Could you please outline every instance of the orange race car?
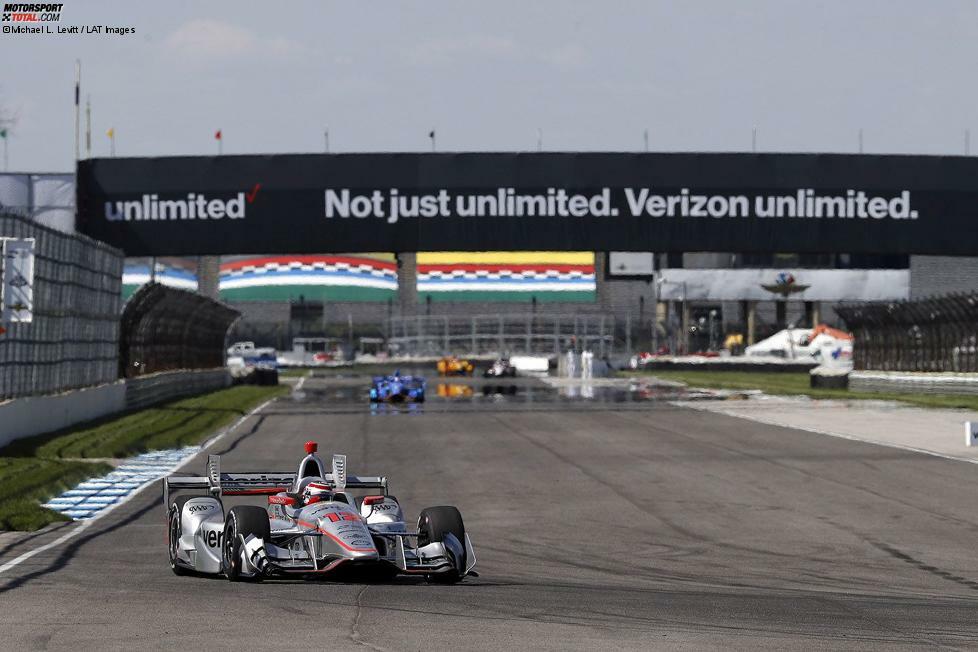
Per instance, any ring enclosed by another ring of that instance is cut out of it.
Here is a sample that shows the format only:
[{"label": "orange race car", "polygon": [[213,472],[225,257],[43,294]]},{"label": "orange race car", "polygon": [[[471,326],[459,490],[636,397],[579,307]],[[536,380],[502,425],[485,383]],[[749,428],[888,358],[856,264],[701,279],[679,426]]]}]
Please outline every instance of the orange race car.
[{"label": "orange race car", "polygon": [[446,356],[439,360],[437,364],[438,373],[443,376],[463,376],[472,375],[474,370],[473,364],[467,360],[463,360],[453,356]]}]

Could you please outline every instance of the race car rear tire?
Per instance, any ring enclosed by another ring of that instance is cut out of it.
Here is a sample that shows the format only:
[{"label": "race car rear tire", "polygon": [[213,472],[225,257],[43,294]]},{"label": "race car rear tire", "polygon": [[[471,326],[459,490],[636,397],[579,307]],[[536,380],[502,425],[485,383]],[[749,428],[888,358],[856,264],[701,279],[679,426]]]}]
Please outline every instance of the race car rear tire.
[{"label": "race car rear tire", "polygon": [[168,537],[167,542],[169,565],[174,574],[181,576],[190,574],[192,570],[180,564],[177,560],[177,548],[182,532],[182,515],[184,504],[189,500],[198,496],[181,496],[174,499],[171,504],[168,516]]},{"label": "race car rear tire", "polygon": [[222,569],[227,578],[232,582],[246,580],[260,580],[261,576],[247,577],[242,574],[241,559],[242,538],[246,538],[251,534],[265,541],[270,541],[270,525],[267,513],[264,509],[256,506],[235,506],[230,509],[226,515],[222,551]]},{"label": "race car rear tire", "polygon": [[457,561],[457,566],[463,571],[451,570],[445,572],[428,574],[427,578],[429,582],[446,583],[456,583],[462,579],[467,562],[464,556],[465,534],[464,524],[459,510],[453,506],[438,506],[426,508],[420,512],[418,527],[418,543],[419,547],[435,542],[444,541],[445,534],[452,533],[463,547],[463,558]]}]

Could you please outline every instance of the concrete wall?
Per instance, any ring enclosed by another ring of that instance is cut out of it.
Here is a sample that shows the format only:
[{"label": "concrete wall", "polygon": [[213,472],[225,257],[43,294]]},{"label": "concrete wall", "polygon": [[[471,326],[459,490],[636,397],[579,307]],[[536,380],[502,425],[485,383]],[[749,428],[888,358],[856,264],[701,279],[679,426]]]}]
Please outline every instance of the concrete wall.
[{"label": "concrete wall", "polygon": [[126,405],[126,382],[119,382],[53,395],[14,399],[0,404],[0,448],[17,439],[58,430],[124,410]]},{"label": "concrete wall", "polygon": [[125,410],[135,410],[178,398],[209,392],[229,386],[232,381],[226,367],[212,370],[190,370],[168,371],[127,380],[125,384]]},{"label": "concrete wall", "polygon": [[181,397],[215,390],[230,385],[230,377],[226,369],[164,372],[143,377],[54,395],[19,398],[0,403],[0,448],[17,439],[51,432],[125,411],[140,408]]}]

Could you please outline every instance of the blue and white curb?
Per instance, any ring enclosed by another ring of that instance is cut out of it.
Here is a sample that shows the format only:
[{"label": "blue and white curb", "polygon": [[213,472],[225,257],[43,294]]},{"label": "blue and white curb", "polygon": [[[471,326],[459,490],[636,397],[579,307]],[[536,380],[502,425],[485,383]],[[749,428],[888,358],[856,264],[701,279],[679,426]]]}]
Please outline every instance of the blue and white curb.
[{"label": "blue and white curb", "polygon": [[175,471],[189,458],[200,452],[201,447],[189,446],[184,448],[150,452],[129,459],[106,475],[88,480],[52,499],[43,506],[63,514],[75,520],[87,520],[127,497],[145,484],[159,479]]},{"label": "blue and white curb", "polygon": [[[0,565],[0,575],[11,570],[35,556],[61,545],[84,532],[102,517],[120,507],[135,496],[142,490],[150,486],[159,475],[146,481],[102,510],[92,512],[88,518],[82,520],[74,527],[66,528],[68,531],[51,541],[33,548],[13,559]],[[219,432],[199,448],[189,447],[182,450],[203,450],[213,445],[235,430],[248,419],[255,416],[279,397],[273,397],[253,409],[241,417],[229,427]],[[172,470],[178,470],[194,456],[192,452],[184,459],[176,463]],[[175,451],[167,451],[164,453],[175,453]]]}]

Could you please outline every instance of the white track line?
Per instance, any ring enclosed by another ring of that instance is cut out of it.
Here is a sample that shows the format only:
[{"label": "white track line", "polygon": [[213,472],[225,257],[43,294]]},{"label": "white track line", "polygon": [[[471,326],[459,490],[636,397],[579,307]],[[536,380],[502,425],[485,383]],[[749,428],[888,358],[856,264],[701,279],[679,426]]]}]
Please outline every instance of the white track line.
[{"label": "white track line", "polygon": [[[91,518],[84,521],[79,525],[57,539],[23,554],[12,560],[0,566],[0,575],[36,555],[51,549],[82,533],[94,523],[103,517],[129,501],[145,489],[159,480],[158,478],[144,483],[120,500]],[[236,429],[245,421],[259,412],[279,397],[275,397],[261,404],[239,419],[230,426],[205,442],[199,450],[188,456],[173,469],[179,470],[202,451],[215,444],[228,434]]]}]

